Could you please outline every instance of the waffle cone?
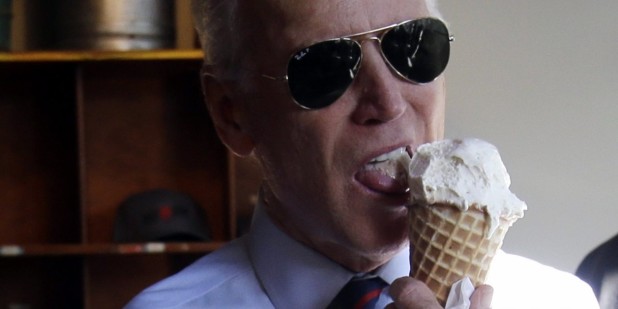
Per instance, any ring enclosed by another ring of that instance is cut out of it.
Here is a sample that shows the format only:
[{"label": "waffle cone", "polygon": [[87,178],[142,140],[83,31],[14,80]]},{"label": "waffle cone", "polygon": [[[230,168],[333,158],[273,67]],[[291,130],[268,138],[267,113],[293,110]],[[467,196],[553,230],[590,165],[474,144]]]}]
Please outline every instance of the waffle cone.
[{"label": "waffle cone", "polygon": [[439,302],[444,306],[452,284],[466,276],[470,278],[473,284],[477,286],[484,283],[491,262],[495,254],[501,246],[504,237],[510,225],[508,221],[503,221],[490,238],[485,237],[490,218],[484,213],[477,210],[462,211],[455,207],[447,205],[435,205],[427,206],[415,205],[410,208],[410,222],[411,262],[412,276],[428,285],[435,294]]}]

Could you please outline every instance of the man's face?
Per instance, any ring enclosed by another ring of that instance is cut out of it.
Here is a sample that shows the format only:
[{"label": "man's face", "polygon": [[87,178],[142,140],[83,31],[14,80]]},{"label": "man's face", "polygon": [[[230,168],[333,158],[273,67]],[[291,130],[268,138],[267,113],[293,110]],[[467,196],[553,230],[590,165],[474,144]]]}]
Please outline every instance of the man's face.
[{"label": "man's face", "polygon": [[[379,156],[411,145],[413,149],[420,144],[442,138],[444,122],[444,82],[442,76],[428,84],[416,85],[397,77],[386,64],[375,41],[365,41],[362,45],[363,58],[360,70],[354,81],[341,98],[328,107],[315,110],[305,110],[296,105],[290,95],[285,82],[252,77],[253,90],[236,97],[245,108],[249,131],[256,146],[255,153],[264,168],[268,204],[267,210],[279,225],[293,236],[338,261],[348,261],[355,256],[376,262],[383,262],[407,243],[407,230],[406,187],[370,163]],[[323,40],[366,31],[410,19],[429,16],[423,0],[394,0],[375,1],[369,0],[327,0],[295,1],[269,0],[267,6],[261,1],[253,1],[247,11],[261,32],[253,38],[258,42],[252,55],[256,69],[262,73],[277,76],[285,75],[286,64],[291,53],[312,43]]]}]

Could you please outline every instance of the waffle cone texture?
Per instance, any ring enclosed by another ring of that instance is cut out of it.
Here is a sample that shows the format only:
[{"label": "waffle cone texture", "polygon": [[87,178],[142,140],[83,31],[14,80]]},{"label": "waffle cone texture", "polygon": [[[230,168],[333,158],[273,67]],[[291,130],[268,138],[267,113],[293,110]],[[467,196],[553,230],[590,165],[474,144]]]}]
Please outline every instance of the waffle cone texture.
[{"label": "waffle cone texture", "polygon": [[470,278],[473,284],[477,286],[484,283],[493,257],[501,246],[505,235],[511,223],[503,220],[489,239],[485,236],[488,229],[489,219],[485,213],[473,209],[462,211],[455,207],[448,205],[433,205],[429,206],[413,205],[410,209],[410,224],[411,262],[412,276],[428,285],[435,294],[439,302],[444,306],[452,284],[466,276]]}]

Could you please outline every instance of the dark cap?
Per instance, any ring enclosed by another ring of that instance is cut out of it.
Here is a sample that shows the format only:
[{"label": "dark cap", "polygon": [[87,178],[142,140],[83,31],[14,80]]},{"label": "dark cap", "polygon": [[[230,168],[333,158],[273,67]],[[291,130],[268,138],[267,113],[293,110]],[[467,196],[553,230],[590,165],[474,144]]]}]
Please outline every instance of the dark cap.
[{"label": "dark cap", "polygon": [[204,211],[191,197],[185,194],[164,189],[156,189],[131,195],[119,206],[115,223],[113,238],[115,242],[125,243],[129,242],[178,241],[206,241],[210,239]]}]

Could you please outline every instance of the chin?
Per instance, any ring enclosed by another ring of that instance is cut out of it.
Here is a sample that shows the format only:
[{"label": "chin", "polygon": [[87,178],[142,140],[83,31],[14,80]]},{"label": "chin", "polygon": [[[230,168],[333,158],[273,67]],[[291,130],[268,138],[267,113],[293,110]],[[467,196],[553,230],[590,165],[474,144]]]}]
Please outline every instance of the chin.
[{"label": "chin", "polygon": [[370,271],[382,265],[388,261],[402,250],[408,247],[408,242],[407,237],[398,241],[390,243],[381,243],[381,244],[369,247],[365,247],[358,251],[356,255],[360,258],[361,262],[360,267],[357,271]]},{"label": "chin", "polygon": [[401,227],[390,225],[390,227],[384,230],[378,231],[372,235],[368,235],[361,240],[359,240],[359,247],[368,255],[376,255],[378,256],[391,254],[399,252],[404,247],[408,247],[408,235],[407,224],[403,227]]}]

